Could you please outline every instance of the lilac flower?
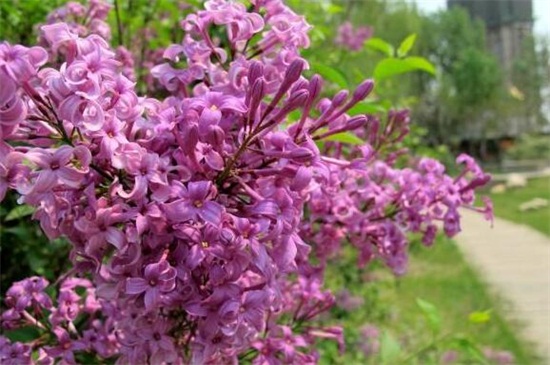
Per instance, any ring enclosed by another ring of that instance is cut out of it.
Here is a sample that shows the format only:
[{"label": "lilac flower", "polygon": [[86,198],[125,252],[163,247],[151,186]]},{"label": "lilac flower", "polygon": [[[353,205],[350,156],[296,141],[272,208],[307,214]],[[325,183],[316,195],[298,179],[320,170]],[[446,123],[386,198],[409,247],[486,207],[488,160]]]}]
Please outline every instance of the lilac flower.
[{"label": "lilac flower", "polygon": [[444,218],[444,229],[447,236],[452,237],[457,234],[461,230],[460,223],[460,217],[459,213],[455,210],[453,210],[449,209],[445,215]]},{"label": "lilac flower", "polygon": [[133,278],[128,278],[126,282],[126,292],[131,295],[137,295],[145,292],[144,301],[146,310],[151,310],[160,302],[162,294],[174,290],[175,284],[176,270],[165,261],[159,261],[161,262],[149,264],[145,268],[143,278],[139,277]]},{"label": "lilac flower", "polygon": [[6,304],[11,307],[13,307],[18,311],[22,311],[26,308],[32,305],[36,305],[48,309],[52,307],[52,303],[50,298],[44,291],[48,285],[48,281],[41,277],[34,276],[15,283],[6,293]]},{"label": "lilac flower", "polygon": [[53,330],[57,338],[58,343],[55,346],[47,347],[45,349],[48,356],[62,360],[61,363],[72,365],[76,365],[77,364],[74,356],[74,352],[84,350],[86,349],[86,345],[81,341],[72,339],[67,331],[60,327],[58,327]]},{"label": "lilac flower", "polygon": [[29,346],[19,342],[11,343],[8,339],[3,336],[0,336],[0,363],[7,365],[29,365],[33,363],[31,359],[31,349]]},{"label": "lilac flower", "polygon": [[230,2],[209,0],[205,4],[205,9],[207,10],[208,14],[216,24],[223,25],[227,25],[229,40],[233,43],[240,41],[245,41],[251,38],[256,33],[262,30],[264,23],[263,19],[258,13],[248,13],[244,5],[236,2]]},{"label": "lilac flower", "polygon": [[26,81],[36,73],[37,68],[45,64],[47,60],[47,53],[42,47],[35,47],[29,48],[19,45],[12,46],[6,42],[2,42],[0,45],[0,70],[3,70],[11,79],[17,83]]},{"label": "lilac flower", "polygon": [[120,207],[111,207],[107,208],[98,208],[95,216],[93,220],[87,217],[82,217],[74,222],[75,228],[87,236],[86,252],[90,255],[98,254],[98,251],[103,253],[105,249],[105,243],[109,243],[118,249],[120,249],[126,244],[126,238],[121,229],[114,226],[116,224],[124,221],[126,217],[120,213]]},{"label": "lilac flower", "polygon": [[224,208],[210,199],[215,193],[211,182],[205,181],[189,182],[187,187],[182,186],[179,195],[182,198],[165,205],[165,209],[168,219],[175,222],[183,222],[189,220],[193,220],[197,221],[199,218],[214,225],[219,225]]},{"label": "lilac flower", "polygon": [[74,148],[67,146],[62,146],[53,153],[48,153],[41,149],[32,149],[24,156],[34,163],[41,169],[34,187],[38,191],[45,191],[50,189],[60,181],[62,183],[74,188],[79,187],[84,177],[89,172],[89,165],[91,161],[91,155],[88,149],[82,146]]},{"label": "lilac flower", "polygon": [[199,123],[200,131],[204,130],[208,126],[214,125],[219,123],[222,116],[222,112],[229,112],[244,113],[248,110],[241,100],[230,95],[225,95],[218,92],[212,92],[201,96],[195,100],[192,106],[201,111]]},{"label": "lilac flower", "polygon": [[157,364],[174,362],[177,357],[176,349],[172,338],[165,333],[170,329],[170,323],[166,320],[161,319],[154,322],[154,326],[144,326],[143,330],[138,332],[138,336],[142,339],[149,349],[150,355],[149,359],[152,364]]},{"label": "lilac flower", "polygon": [[6,193],[9,188],[13,188],[17,186],[22,186],[17,181],[22,181],[25,176],[29,174],[30,169],[22,164],[24,157],[23,153],[7,150],[6,152],[0,145],[0,158],[2,162],[0,162],[0,201],[4,199]]}]

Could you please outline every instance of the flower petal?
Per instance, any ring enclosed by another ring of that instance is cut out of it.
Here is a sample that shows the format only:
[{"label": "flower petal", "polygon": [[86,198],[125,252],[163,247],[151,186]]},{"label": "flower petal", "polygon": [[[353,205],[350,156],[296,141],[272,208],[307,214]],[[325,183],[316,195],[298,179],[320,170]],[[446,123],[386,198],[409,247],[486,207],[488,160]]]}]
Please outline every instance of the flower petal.
[{"label": "flower petal", "polygon": [[126,293],[132,295],[140,294],[141,293],[148,289],[148,283],[142,278],[128,278],[126,281]]}]

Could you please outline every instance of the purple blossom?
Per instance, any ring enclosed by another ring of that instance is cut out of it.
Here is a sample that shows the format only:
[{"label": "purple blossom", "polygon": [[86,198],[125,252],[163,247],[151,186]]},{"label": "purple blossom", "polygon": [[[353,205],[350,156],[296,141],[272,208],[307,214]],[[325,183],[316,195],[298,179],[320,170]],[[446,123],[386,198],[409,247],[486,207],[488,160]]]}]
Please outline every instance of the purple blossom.
[{"label": "purple blossom", "polygon": [[52,307],[52,303],[50,298],[44,291],[48,285],[48,281],[41,277],[34,276],[15,283],[13,285],[6,293],[6,304],[11,307],[13,307],[20,312],[32,305],[36,305],[48,309]]},{"label": "purple blossom", "polygon": [[33,363],[31,359],[31,350],[30,346],[18,342],[12,343],[4,336],[0,336],[0,360],[2,364],[9,365],[29,365]]},{"label": "purple blossom", "polygon": [[157,306],[160,301],[163,294],[174,290],[176,283],[175,285],[176,270],[165,261],[160,261],[160,262],[147,265],[145,268],[143,277],[128,278],[126,282],[126,293],[133,295],[138,295],[144,293],[144,301],[146,310],[150,310]]},{"label": "purple blossom", "polygon": [[70,365],[75,365],[77,364],[74,356],[74,352],[84,350],[86,349],[86,345],[82,341],[78,340],[72,339],[67,331],[60,327],[58,327],[53,330],[57,339],[58,343],[56,345],[52,346],[45,347],[45,350],[48,356],[53,358],[60,359],[62,363]]},{"label": "purple blossom", "polygon": [[221,221],[221,217],[223,212],[223,207],[217,203],[211,200],[215,193],[212,183],[208,181],[189,182],[187,186],[181,186],[178,196],[181,198],[165,205],[165,209],[168,219],[175,222],[184,222],[190,220],[198,221],[199,218],[214,225],[219,225]]},{"label": "purple blossom", "polygon": [[[49,238],[64,237],[70,244],[72,269],[58,280],[56,298],[46,295],[46,280],[36,277],[15,283],[6,294],[6,310],[2,315],[2,328],[11,329],[31,325],[39,328],[46,342],[34,344],[39,364],[73,363],[81,350],[97,357],[97,362],[235,364],[241,356],[251,356],[253,364],[280,363],[313,364],[319,360],[314,344],[323,340],[335,340],[343,351],[342,328],[312,322],[337,303],[351,311],[362,302],[343,291],[336,299],[322,284],[329,258],[337,258],[345,244],[356,250],[360,268],[378,259],[400,276],[406,272],[409,236],[421,234],[424,245],[432,245],[443,221],[443,232],[451,237],[460,231],[459,209],[468,208],[492,218],[492,204],[487,200],[476,208],[474,191],[490,179],[469,156],[458,156],[464,170],[456,177],[447,176],[442,164],[432,159],[415,159],[399,146],[410,126],[409,110],[391,110],[385,118],[373,115],[350,115],[350,110],[373,91],[374,83],[369,78],[352,90],[342,90],[324,99],[322,77],[302,74],[309,67],[299,50],[309,46],[309,23],[280,0],[253,0],[248,8],[239,2],[220,0],[206,1],[205,9],[192,12],[180,23],[185,32],[182,42],[159,50],[147,50],[139,41],[128,49],[110,47],[111,32],[106,23],[110,5],[100,0],[90,0],[89,4],[70,3],[52,13],[41,28],[40,48],[0,43],[0,200],[12,189],[20,196],[18,201],[34,208],[33,215]],[[344,46],[359,49],[370,31],[343,24]],[[1,339],[0,354],[13,353],[18,362],[27,363],[29,348]],[[330,139],[340,132],[354,133],[365,142],[361,146],[347,145]],[[377,335],[363,334],[368,340],[364,352],[377,352]],[[134,66],[152,70],[136,83]],[[154,37],[153,28],[142,29],[145,41]],[[289,116],[294,110],[300,114],[295,122]],[[171,16],[158,13],[160,21]]]}]

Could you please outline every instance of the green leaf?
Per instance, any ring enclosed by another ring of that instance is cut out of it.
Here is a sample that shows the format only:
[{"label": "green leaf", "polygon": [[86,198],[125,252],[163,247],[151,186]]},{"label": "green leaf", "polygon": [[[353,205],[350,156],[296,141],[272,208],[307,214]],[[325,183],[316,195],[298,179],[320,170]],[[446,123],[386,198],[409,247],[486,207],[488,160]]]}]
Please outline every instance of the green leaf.
[{"label": "green leaf", "polygon": [[351,117],[352,116],[363,114],[372,114],[383,113],[387,112],[387,110],[384,106],[379,103],[375,102],[362,102],[357,104],[349,110],[348,109],[347,115],[348,113]]},{"label": "green leaf", "polygon": [[332,4],[329,4],[326,10],[329,14],[336,14],[340,13],[344,11],[344,8],[341,6],[334,4],[330,3]]},{"label": "green leaf", "polygon": [[22,218],[31,214],[34,212],[34,208],[30,206],[26,205],[20,205],[11,210],[7,215],[5,219],[5,221],[10,221]]},{"label": "green leaf", "polygon": [[39,337],[40,333],[36,327],[24,327],[9,331],[5,331],[4,334],[10,341],[15,342],[29,342]]},{"label": "green leaf", "polygon": [[379,62],[376,66],[374,72],[374,76],[376,80],[381,80],[400,74],[419,70],[434,74],[435,74],[435,67],[427,60],[421,57],[408,57],[403,59],[387,58]]},{"label": "green leaf", "polygon": [[469,339],[465,337],[457,336],[457,338],[453,341],[460,351],[468,354],[477,361],[481,364],[489,364],[486,358],[476,344]]},{"label": "green leaf", "polygon": [[350,144],[355,145],[363,145],[365,142],[351,132],[340,132],[342,133],[337,133],[332,135],[325,138],[323,139],[326,141],[332,141]]},{"label": "green leaf", "polygon": [[381,359],[383,364],[393,364],[396,359],[401,355],[401,347],[397,340],[387,331],[384,331],[381,336],[380,341],[380,353]]},{"label": "green leaf", "polygon": [[435,76],[436,72],[435,66],[432,63],[426,59],[422,57],[411,56],[404,59],[407,63],[408,64],[413,67],[417,70],[421,70],[429,73]]},{"label": "green leaf", "polygon": [[324,31],[318,27],[314,27],[310,32],[312,40],[313,39],[317,41],[322,41],[326,40],[326,36]]},{"label": "green leaf", "polygon": [[382,53],[388,57],[394,57],[394,48],[392,45],[385,41],[379,38],[374,37],[376,38],[371,38],[365,43],[365,47]]},{"label": "green leaf", "polygon": [[374,73],[374,77],[377,81],[414,70],[411,66],[406,63],[403,59],[387,58],[378,63],[375,68]]},{"label": "green leaf", "polygon": [[321,75],[325,79],[338,85],[339,87],[348,89],[349,87],[347,79],[345,75],[339,70],[333,67],[324,64],[320,64],[312,64],[312,70]]},{"label": "green leaf", "polygon": [[492,309],[488,309],[490,310],[482,311],[475,311],[469,314],[468,319],[471,323],[474,323],[479,324],[489,322],[491,318],[491,315]]},{"label": "green leaf", "polygon": [[397,51],[397,53],[399,57],[405,57],[411,49],[415,43],[417,36],[416,34],[411,34],[403,40],[399,47]]},{"label": "green leaf", "polygon": [[441,317],[439,312],[437,308],[433,304],[419,298],[417,297],[416,302],[418,306],[421,310],[425,316],[431,329],[435,332],[434,333],[439,331],[441,327]]}]

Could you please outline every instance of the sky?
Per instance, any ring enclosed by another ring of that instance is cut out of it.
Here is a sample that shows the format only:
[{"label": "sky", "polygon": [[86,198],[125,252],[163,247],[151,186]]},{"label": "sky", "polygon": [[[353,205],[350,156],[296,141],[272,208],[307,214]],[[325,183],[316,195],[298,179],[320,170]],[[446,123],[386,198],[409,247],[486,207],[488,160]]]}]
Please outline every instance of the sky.
[{"label": "sky", "polygon": [[[542,36],[550,37],[550,0],[533,0],[533,15],[535,19],[534,30],[535,34]],[[446,8],[447,0],[409,0],[416,2],[419,8],[420,9],[426,12],[431,12]],[[474,1],[500,1],[498,0],[471,0]]]}]

